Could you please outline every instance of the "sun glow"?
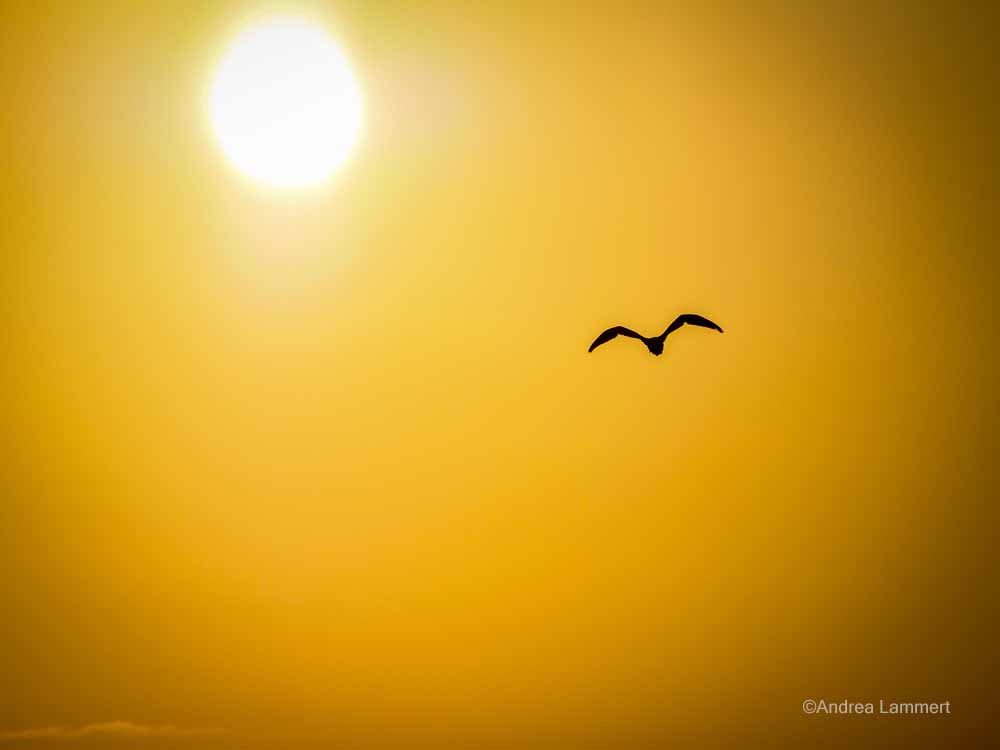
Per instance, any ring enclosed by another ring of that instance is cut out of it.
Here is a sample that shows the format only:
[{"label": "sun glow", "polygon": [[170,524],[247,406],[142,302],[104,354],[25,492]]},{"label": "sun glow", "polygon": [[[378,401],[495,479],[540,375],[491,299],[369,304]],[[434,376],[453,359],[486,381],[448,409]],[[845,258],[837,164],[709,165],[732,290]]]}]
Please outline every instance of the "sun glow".
[{"label": "sun glow", "polygon": [[302,18],[282,16],[258,21],[240,34],[231,44],[216,71],[211,91],[211,117],[213,129],[227,157],[243,172],[258,182],[279,187],[297,187],[315,184],[327,179],[347,158],[358,139],[362,120],[361,92],[346,58],[328,34],[318,25]]}]

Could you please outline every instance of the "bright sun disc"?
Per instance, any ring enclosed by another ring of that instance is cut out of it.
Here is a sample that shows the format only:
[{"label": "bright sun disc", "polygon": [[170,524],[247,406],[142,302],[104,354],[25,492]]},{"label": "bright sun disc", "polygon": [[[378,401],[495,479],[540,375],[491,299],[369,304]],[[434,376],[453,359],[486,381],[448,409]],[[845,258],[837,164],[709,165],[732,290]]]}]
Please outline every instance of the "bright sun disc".
[{"label": "bright sun disc", "polygon": [[227,51],[214,77],[210,104],[213,129],[226,155],[240,170],[259,182],[281,187],[297,187],[321,182],[344,162],[358,138],[361,125],[362,109],[360,90],[345,57],[322,27],[301,18],[275,17],[254,24],[237,37]]}]

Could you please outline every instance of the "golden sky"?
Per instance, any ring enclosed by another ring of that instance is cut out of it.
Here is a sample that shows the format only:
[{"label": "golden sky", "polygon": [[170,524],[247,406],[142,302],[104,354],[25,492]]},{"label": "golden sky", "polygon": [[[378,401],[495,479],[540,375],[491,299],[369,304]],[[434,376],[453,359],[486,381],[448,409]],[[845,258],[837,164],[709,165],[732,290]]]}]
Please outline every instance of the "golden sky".
[{"label": "golden sky", "polygon": [[[235,26],[262,6],[246,3],[8,3],[0,15],[2,299],[0,573],[0,748],[373,748],[952,747],[996,737],[997,421],[997,108],[996,15],[950,3],[669,3],[357,2],[296,5],[323,15],[351,58],[365,97],[365,129],[353,156],[326,187],[289,193],[258,188],[228,165],[212,135],[204,104],[212,70]],[[887,718],[803,715],[802,700],[951,701],[952,716]],[[719,321],[726,335],[688,328],[670,337],[663,358],[620,339],[587,355],[592,337],[613,323],[657,333],[682,310]]]}]

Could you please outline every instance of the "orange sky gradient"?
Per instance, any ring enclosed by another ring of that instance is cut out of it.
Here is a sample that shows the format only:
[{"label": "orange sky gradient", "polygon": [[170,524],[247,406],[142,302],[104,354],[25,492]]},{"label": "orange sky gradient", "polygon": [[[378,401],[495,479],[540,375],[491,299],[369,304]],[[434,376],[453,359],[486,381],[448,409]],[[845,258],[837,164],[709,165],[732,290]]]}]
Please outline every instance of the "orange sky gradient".
[{"label": "orange sky gradient", "polygon": [[[327,186],[293,193],[258,188],[225,161],[206,116],[206,90],[227,38],[258,6],[245,3],[33,3],[4,9],[0,29],[3,254],[0,258],[2,501],[0,505],[0,748],[367,748],[958,747],[995,742],[997,515],[997,110],[996,13],[942,3],[805,4],[525,3],[357,2],[298,5],[323,15],[351,58],[365,97],[365,127],[355,153]],[[950,717],[806,717],[804,699],[951,701]],[[715,319],[727,333],[687,328],[671,336],[662,358],[622,339],[587,354],[593,336],[614,323],[658,333],[682,310]]]}]

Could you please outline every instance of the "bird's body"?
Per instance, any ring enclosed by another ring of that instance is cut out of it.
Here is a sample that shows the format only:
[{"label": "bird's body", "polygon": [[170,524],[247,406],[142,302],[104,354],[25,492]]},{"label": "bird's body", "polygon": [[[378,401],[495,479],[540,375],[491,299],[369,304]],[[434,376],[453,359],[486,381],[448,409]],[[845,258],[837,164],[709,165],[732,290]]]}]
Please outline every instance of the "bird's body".
[{"label": "bird's body", "polygon": [[592,352],[597,347],[621,335],[637,339],[643,342],[652,355],[658,356],[663,353],[665,338],[679,328],[686,324],[709,328],[722,333],[723,329],[713,322],[699,315],[689,313],[679,315],[662,334],[654,337],[647,337],[623,326],[616,326],[608,329],[601,333],[589,347],[588,352]]}]

